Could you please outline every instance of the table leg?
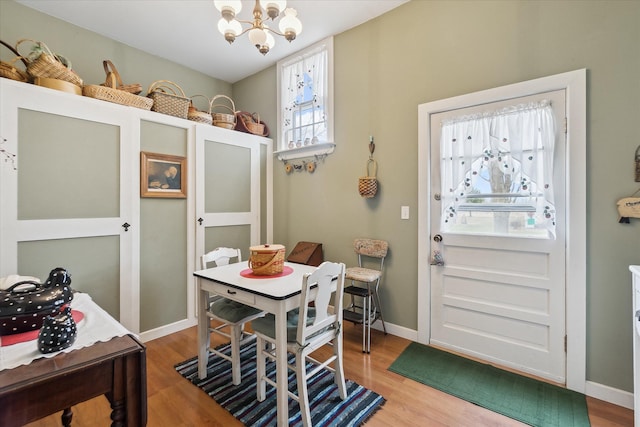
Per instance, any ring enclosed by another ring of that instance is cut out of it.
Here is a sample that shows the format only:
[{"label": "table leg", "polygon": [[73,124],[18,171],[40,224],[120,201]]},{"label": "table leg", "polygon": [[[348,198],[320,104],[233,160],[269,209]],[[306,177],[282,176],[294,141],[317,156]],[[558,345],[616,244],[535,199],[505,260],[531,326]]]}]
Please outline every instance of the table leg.
[{"label": "table leg", "polygon": [[278,311],[275,315],[276,356],[276,372],[277,394],[277,426],[284,427],[288,426],[288,382],[287,353],[287,314],[283,305],[279,306]]},{"label": "table leg", "polygon": [[209,292],[201,289],[200,282],[202,279],[197,278],[197,287],[199,290],[198,307],[197,311],[198,321],[198,375],[200,379],[206,379],[209,348],[210,344],[209,323],[206,313],[208,308]]},{"label": "table leg", "polygon": [[65,409],[64,409],[61,417],[62,425],[65,427],[70,427],[73,415],[72,410],[71,408],[67,408]]}]

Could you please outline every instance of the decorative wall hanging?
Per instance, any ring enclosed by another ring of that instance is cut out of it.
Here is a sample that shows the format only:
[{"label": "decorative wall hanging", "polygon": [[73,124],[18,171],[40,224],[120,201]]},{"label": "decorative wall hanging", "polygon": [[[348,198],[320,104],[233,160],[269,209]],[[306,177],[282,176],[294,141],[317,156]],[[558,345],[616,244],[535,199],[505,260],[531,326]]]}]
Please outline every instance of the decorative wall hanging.
[{"label": "decorative wall hanging", "polygon": [[640,218],[640,197],[632,197],[640,192],[640,189],[629,197],[621,199],[617,202],[617,207],[619,214],[619,223],[630,223],[629,218]]},{"label": "decorative wall hanging", "polygon": [[369,147],[370,155],[366,167],[366,176],[359,177],[358,186],[358,190],[360,195],[365,198],[371,198],[375,196],[378,188],[377,176],[377,162],[373,158],[373,154],[375,150],[375,146],[373,136],[370,136]]},{"label": "decorative wall hanging", "polygon": [[635,182],[640,182],[640,145],[636,148],[635,155]]},{"label": "decorative wall hanging", "polygon": [[186,158],[177,156],[145,152],[141,152],[141,197],[164,198],[186,198],[187,169]]}]

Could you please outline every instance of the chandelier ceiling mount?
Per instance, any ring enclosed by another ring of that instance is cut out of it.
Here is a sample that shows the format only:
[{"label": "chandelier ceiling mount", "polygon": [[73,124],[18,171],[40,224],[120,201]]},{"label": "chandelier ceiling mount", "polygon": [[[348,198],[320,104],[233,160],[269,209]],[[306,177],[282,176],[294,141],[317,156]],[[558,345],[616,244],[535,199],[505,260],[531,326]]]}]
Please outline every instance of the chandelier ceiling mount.
[{"label": "chandelier ceiling mount", "polygon": [[[290,42],[294,40],[302,31],[302,24],[298,18],[296,10],[291,8],[286,8],[286,0],[266,0],[264,10],[259,0],[255,0],[255,5],[253,11],[253,20],[244,20],[236,19],[237,14],[242,10],[242,2],[238,0],[215,0],[214,5],[220,12],[222,17],[218,23],[218,29],[230,44],[234,42],[237,37],[247,33],[252,44],[264,55],[275,45],[275,39],[272,34],[280,35]],[[270,19],[273,23],[280,15],[283,10],[283,15],[279,22],[279,31],[268,26],[266,21]],[[249,24],[247,28],[243,28],[243,24]],[[263,20],[263,12],[267,13]]]}]

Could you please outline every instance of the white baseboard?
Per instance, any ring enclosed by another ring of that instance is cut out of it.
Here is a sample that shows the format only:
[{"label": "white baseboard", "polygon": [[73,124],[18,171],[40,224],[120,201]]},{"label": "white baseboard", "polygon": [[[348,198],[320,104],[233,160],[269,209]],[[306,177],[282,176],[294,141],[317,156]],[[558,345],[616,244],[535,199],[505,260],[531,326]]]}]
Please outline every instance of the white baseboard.
[{"label": "white baseboard", "polygon": [[586,387],[586,395],[598,399],[633,410],[634,408],[634,397],[633,393],[613,388],[608,386],[593,382],[587,380]]},{"label": "white baseboard", "polygon": [[186,319],[171,324],[165,325],[161,327],[140,333],[140,339],[143,343],[149,341],[186,329],[193,326],[197,325],[197,319]]}]

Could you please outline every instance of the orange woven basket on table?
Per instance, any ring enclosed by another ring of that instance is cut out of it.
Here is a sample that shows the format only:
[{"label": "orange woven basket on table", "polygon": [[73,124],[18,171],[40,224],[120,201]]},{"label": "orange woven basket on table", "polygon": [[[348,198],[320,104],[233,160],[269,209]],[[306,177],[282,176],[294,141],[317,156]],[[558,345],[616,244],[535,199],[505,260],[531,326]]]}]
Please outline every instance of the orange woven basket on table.
[{"label": "orange woven basket on table", "polygon": [[15,62],[19,60],[24,64],[25,70],[28,64],[28,63],[25,59],[21,57],[17,50],[10,45],[1,40],[0,39],[0,43],[10,50],[16,57],[9,62],[0,61],[0,77],[2,77],[22,82],[29,82],[30,78],[27,72],[19,69],[14,66]]},{"label": "orange woven basket on table", "polygon": [[250,255],[248,263],[249,267],[255,275],[273,275],[280,274],[283,272],[285,253],[285,246],[278,244],[267,244],[263,245],[249,247]]}]

